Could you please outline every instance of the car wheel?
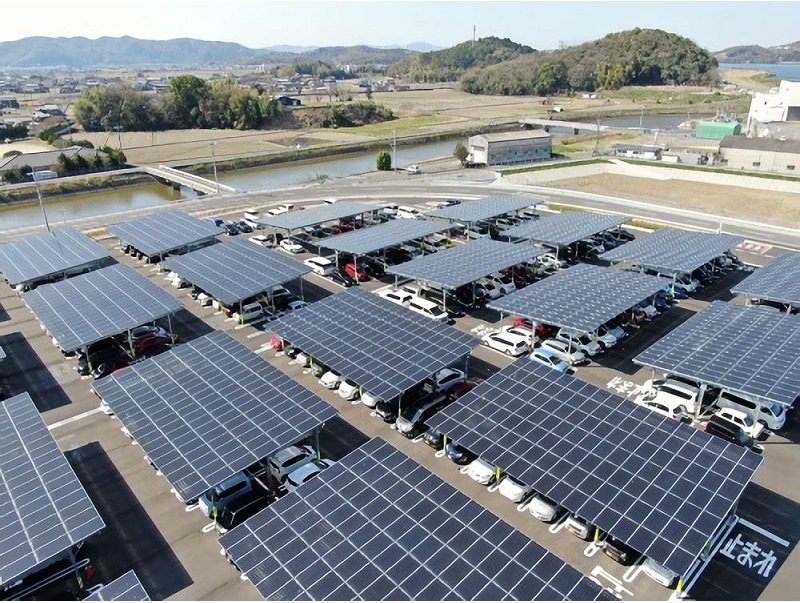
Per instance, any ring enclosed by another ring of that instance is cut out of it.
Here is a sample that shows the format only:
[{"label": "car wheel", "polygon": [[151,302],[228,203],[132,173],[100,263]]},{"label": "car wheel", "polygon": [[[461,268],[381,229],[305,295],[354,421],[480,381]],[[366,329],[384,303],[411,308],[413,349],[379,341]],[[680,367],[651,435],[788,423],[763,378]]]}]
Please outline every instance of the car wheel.
[{"label": "car wheel", "polygon": [[677,409],[677,410],[680,414],[689,415],[687,408],[684,406],[679,406]]}]

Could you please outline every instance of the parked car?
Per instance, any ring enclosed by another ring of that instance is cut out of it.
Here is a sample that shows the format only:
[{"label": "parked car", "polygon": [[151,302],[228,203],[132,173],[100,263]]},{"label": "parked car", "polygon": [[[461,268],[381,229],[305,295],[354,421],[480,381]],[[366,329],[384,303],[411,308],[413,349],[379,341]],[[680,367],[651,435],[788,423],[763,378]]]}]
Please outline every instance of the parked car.
[{"label": "parked car", "polygon": [[386,423],[394,423],[398,417],[399,403],[397,398],[387,401],[381,400],[376,403],[375,408],[376,415],[382,419]]},{"label": "parked car", "polygon": [[396,211],[396,218],[405,219],[424,219],[424,216],[420,210],[414,207],[408,206],[399,206]]},{"label": "parked car", "polygon": [[622,565],[629,565],[640,557],[640,553],[620,540],[608,534],[603,543],[603,550],[604,554]]},{"label": "parked car", "polygon": [[114,338],[108,338],[89,345],[86,353],[79,353],[77,364],[75,368],[80,375],[89,375],[93,367],[111,357],[115,357],[122,353],[117,342]]},{"label": "parked car", "polygon": [[552,522],[564,513],[564,508],[542,494],[536,493],[531,499],[528,504],[528,509],[531,515],[543,522]]},{"label": "parked car", "polygon": [[422,398],[416,402],[403,407],[396,419],[395,424],[398,432],[402,435],[408,438],[414,438],[426,431],[425,422],[450,403],[450,399],[442,392],[437,392]]},{"label": "parked car", "polygon": [[533,330],[538,339],[543,340],[550,337],[551,329],[542,323],[534,322],[529,319],[522,317],[515,317],[512,323],[514,327],[521,327],[529,330]]},{"label": "parked car", "polygon": [[420,174],[423,172],[422,171],[418,165],[414,164],[412,164],[407,168],[407,172],[410,174]]},{"label": "parked car", "polygon": [[748,448],[754,452],[761,454],[764,449],[762,445],[758,443],[738,425],[727,420],[727,419],[714,415],[708,420],[703,431],[722,438],[727,441],[743,447]]},{"label": "parked car", "polygon": [[203,493],[198,499],[198,505],[201,511],[208,517],[212,517],[214,508],[216,508],[218,512],[227,505],[253,491],[256,483],[253,477],[246,472],[242,471],[237,473]]},{"label": "parked car", "polygon": [[296,254],[304,252],[304,247],[290,238],[285,238],[280,241],[279,246],[282,250],[292,254]]},{"label": "parked car", "polygon": [[[134,353],[138,355],[143,353],[150,349],[157,347],[161,345],[174,343],[177,339],[175,335],[167,332],[164,328],[152,325],[145,325],[134,328],[130,334],[130,342]],[[119,338],[124,338],[127,343],[128,338],[123,335]]]},{"label": "parked car", "polygon": [[562,328],[556,333],[555,338],[568,343],[574,343],[585,354],[592,357],[600,353],[603,348],[596,339],[587,333],[580,333],[571,329]]},{"label": "parked car", "polygon": [[304,445],[293,445],[279,451],[273,455],[269,457],[269,471],[278,483],[283,484],[288,476],[295,470],[316,458],[316,453],[310,446]]},{"label": "parked car", "polygon": [[429,430],[424,434],[423,438],[423,442],[427,445],[435,450],[442,450],[444,443],[444,436],[439,431]]},{"label": "parked car", "polygon": [[257,235],[248,238],[248,241],[261,246],[270,248],[274,246],[274,239],[266,235]]},{"label": "parked car", "polygon": [[466,376],[464,372],[458,369],[448,368],[444,368],[435,373],[431,380],[435,391],[446,392],[458,384],[466,382]]},{"label": "parked car", "polygon": [[675,583],[679,576],[674,572],[664,567],[657,563],[652,559],[647,557],[641,566],[641,570],[650,578],[659,584],[667,588],[671,588]]},{"label": "parked car", "polygon": [[370,278],[366,271],[360,266],[353,262],[345,264],[344,269],[345,273],[349,276],[354,279],[358,282],[366,281]]},{"label": "parked car", "polygon": [[486,333],[481,339],[482,343],[486,346],[501,352],[509,356],[517,357],[530,351],[529,337],[505,332]]},{"label": "parked car", "polygon": [[512,477],[506,474],[501,479],[498,485],[498,492],[513,503],[517,503],[521,502],[531,489]]},{"label": "parked car", "polygon": [[540,350],[549,352],[561,360],[572,366],[580,366],[590,362],[583,352],[581,352],[575,344],[570,344],[561,340],[550,338],[541,342]]},{"label": "parked car", "polygon": [[236,222],[235,223],[240,232],[245,233],[252,233],[253,229],[248,223],[243,220],[240,220]]},{"label": "parked car", "polygon": [[[700,388],[684,381],[674,378],[665,378],[667,379],[647,380],[641,388],[642,392],[634,399],[635,403],[644,405],[645,402],[658,404],[664,406],[673,414],[695,414],[697,410],[697,402],[700,392]],[[652,404],[647,405],[652,408]]]},{"label": "parked car", "polygon": [[321,257],[315,257],[304,260],[303,264],[311,268],[314,273],[323,276],[328,276],[337,269],[333,261],[327,258]]},{"label": "parked car", "polygon": [[223,228],[226,234],[230,236],[234,236],[240,234],[241,231],[238,227],[237,223],[233,222],[229,222],[225,221],[223,225]]},{"label": "parked car", "polygon": [[327,276],[334,282],[343,286],[347,288],[358,285],[358,281],[357,281],[348,274],[339,270],[334,270]]},{"label": "parked car", "polygon": [[417,313],[440,322],[448,322],[452,320],[444,309],[440,305],[418,296],[412,296],[408,303],[408,308]]},{"label": "parked car", "polygon": [[315,458],[304,464],[290,473],[286,478],[284,484],[288,492],[292,492],[296,490],[304,484],[312,479],[325,469],[333,465],[333,461],[321,458],[317,459]]},{"label": "parked car", "polygon": [[401,289],[385,289],[376,293],[381,297],[398,305],[407,306],[408,304],[414,296],[414,295]]},{"label": "parked car", "polygon": [[274,495],[260,487],[256,487],[240,497],[231,501],[218,510],[216,521],[217,530],[221,533],[225,533],[230,530],[239,525],[268,506],[274,499]]},{"label": "parked car", "polygon": [[786,419],[786,409],[779,404],[765,401],[760,402],[753,398],[742,394],[735,394],[726,390],[722,390],[714,401],[714,406],[722,409],[727,408],[734,409],[742,411],[755,418],[757,422],[761,423],[771,430],[779,430],[784,427]]},{"label": "parked car", "polygon": [[341,376],[332,370],[328,370],[319,380],[319,383],[328,389],[337,389],[341,381]]},{"label": "parked car", "polygon": [[480,484],[487,486],[493,484],[496,478],[496,467],[492,464],[480,458],[477,458],[470,463],[466,471],[466,475]]},{"label": "parked car", "polygon": [[349,379],[345,379],[340,382],[338,387],[337,392],[340,397],[350,401],[355,400],[359,397],[359,386],[355,383]]},{"label": "parked car", "polygon": [[570,533],[583,540],[588,540],[593,535],[595,527],[587,520],[573,513],[571,513],[566,520],[565,527]]},{"label": "parked car", "polygon": [[530,355],[531,360],[538,363],[563,373],[570,373],[571,371],[569,364],[560,358],[555,353],[543,348],[537,348],[532,351]]},{"label": "parked car", "polygon": [[360,399],[361,403],[370,408],[374,408],[379,402],[383,399],[367,391],[362,391]]},{"label": "parked car", "polygon": [[749,436],[757,440],[764,428],[764,424],[757,422],[746,412],[741,410],[730,408],[723,408],[716,411],[714,415],[727,420],[737,425],[745,431]]},{"label": "parked car", "polygon": [[476,455],[468,450],[450,441],[449,441],[445,448],[447,457],[456,464],[461,465],[466,465],[472,462],[476,458]]}]

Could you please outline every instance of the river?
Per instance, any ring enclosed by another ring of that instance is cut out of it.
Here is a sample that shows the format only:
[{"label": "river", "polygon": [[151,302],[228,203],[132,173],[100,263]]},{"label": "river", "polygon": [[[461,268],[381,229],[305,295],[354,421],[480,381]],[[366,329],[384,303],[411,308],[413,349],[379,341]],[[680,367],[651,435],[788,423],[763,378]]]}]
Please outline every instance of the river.
[{"label": "river", "polygon": [[742,69],[762,71],[768,72],[773,74],[778,78],[791,80],[800,79],[800,63],[763,64],[758,63],[742,64],[733,64],[721,63],[719,66],[720,69]]}]

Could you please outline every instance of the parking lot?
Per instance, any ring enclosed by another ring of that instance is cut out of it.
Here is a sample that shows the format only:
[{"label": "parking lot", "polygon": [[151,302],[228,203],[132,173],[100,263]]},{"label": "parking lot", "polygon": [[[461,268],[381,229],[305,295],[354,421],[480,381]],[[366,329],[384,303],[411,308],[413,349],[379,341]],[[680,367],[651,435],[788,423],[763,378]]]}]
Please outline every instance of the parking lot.
[{"label": "parking lot", "polygon": [[[98,399],[90,392],[91,380],[74,372],[75,358],[64,358],[14,291],[5,284],[0,285],[0,345],[9,356],[0,366],[0,383],[8,396],[28,390],[107,525],[105,532],[88,542],[85,550],[98,576],[116,577],[133,567],[152,598],[257,600],[258,592],[221,556],[215,534],[201,531],[209,520],[198,512],[188,512],[169,490],[169,484],[144,461],[142,450],[120,431],[121,422],[98,411]],[[212,307],[201,307],[185,289],[175,289],[155,267],[122,253],[111,238],[101,241],[118,262],[129,265],[183,302],[185,307],[172,318],[172,328],[181,341],[189,341],[217,329],[225,331],[335,407],[340,416],[326,425],[319,441],[325,457],[336,460],[371,437],[382,438],[564,560],[626,600],[665,600],[671,592],[650,580],[635,567],[629,568],[616,564],[591,543],[578,540],[563,529],[563,522],[548,526],[517,510],[515,505],[461,474],[458,467],[422,443],[404,438],[363,405],[346,401],[317,383],[306,368],[270,347],[270,322],[243,325]],[[800,456],[797,447],[800,421],[792,414],[786,429],[765,439],[764,463],[743,496],[738,513],[740,520],[720,543],[689,595],[699,599],[788,599],[796,593],[792,573],[800,564],[794,549],[800,534],[797,509],[800,502],[800,480],[793,479]],[[735,270],[700,293],[679,302],[617,346],[575,370],[577,378],[626,397],[651,377],[650,371],[632,363],[631,358],[715,300],[739,302],[729,289],[747,275]],[[480,345],[469,360],[469,377],[484,379],[511,363],[512,359],[495,350]],[[455,320],[456,328],[479,337],[510,322],[494,310],[484,309]],[[303,299],[310,303],[342,290],[341,286],[314,273],[304,277]],[[742,251],[741,258],[758,266],[770,258],[756,251]],[[360,286],[373,291],[395,281],[389,275],[381,281],[373,279]],[[306,252],[292,255],[300,261],[314,256]]]}]

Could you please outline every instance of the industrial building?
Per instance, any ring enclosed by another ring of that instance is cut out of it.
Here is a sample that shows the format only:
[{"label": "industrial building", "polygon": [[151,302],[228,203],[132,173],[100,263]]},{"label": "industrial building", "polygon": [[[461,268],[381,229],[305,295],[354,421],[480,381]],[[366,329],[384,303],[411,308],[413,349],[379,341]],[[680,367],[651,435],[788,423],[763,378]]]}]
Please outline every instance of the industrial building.
[{"label": "industrial building", "polygon": [[780,140],[768,138],[747,138],[739,136],[726,136],[720,143],[719,151],[720,159],[720,165],[732,168],[745,170],[787,174],[791,175],[800,173],[796,168],[800,163],[800,140]]},{"label": "industrial building", "polygon": [[747,121],[746,132],[749,137],[762,137],[800,139],[800,82],[783,80],[776,91],[767,93],[757,93],[752,99]]},{"label": "industrial building", "polygon": [[732,136],[741,135],[741,124],[734,121],[728,122],[702,121],[697,124],[695,131],[695,138],[704,139],[721,140],[727,136]]},{"label": "industrial building", "polygon": [[533,162],[549,159],[552,153],[552,142],[550,134],[542,130],[527,130],[525,131],[485,134],[481,134],[470,137],[468,143],[469,154],[466,163],[470,165],[504,165]]}]

